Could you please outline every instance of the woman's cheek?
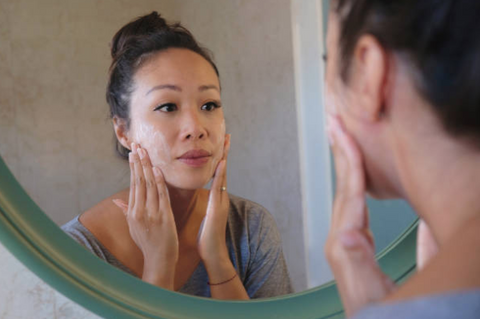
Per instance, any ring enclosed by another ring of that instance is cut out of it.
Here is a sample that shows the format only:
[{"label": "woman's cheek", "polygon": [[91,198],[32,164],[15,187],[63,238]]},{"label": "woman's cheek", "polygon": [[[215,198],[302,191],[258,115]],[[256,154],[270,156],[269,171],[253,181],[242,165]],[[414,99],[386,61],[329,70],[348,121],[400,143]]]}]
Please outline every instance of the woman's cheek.
[{"label": "woman's cheek", "polygon": [[171,149],[166,141],[164,136],[157,132],[150,138],[149,144],[150,142],[149,149],[153,153],[152,160],[152,165],[156,166],[164,170],[168,164],[171,153]]},{"label": "woman's cheek", "polygon": [[148,125],[142,124],[137,131],[136,140],[142,147],[146,149],[150,157],[153,166],[158,167],[162,169],[166,167],[168,159],[171,153],[170,147],[166,141],[166,138],[160,132],[156,131],[153,127]]}]

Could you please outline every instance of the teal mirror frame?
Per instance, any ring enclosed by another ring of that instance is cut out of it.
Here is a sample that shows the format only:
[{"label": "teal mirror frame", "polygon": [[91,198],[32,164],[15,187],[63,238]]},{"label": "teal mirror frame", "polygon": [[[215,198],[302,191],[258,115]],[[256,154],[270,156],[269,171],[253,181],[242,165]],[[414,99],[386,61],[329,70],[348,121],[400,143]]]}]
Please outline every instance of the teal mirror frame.
[{"label": "teal mirror frame", "polygon": [[[72,300],[102,317],[119,319],[124,318],[202,319],[247,318],[318,319],[325,318],[344,318],[343,310],[334,281],[300,293],[273,298],[249,301],[222,301],[185,295],[152,286],[109,265],[95,256],[71,239],[40,209],[23,189],[0,156],[0,241],[10,252],[28,268],[51,286]],[[417,220],[388,247],[377,255],[381,267],[395,282],[401,282],[415,271],[415,251]]]}]

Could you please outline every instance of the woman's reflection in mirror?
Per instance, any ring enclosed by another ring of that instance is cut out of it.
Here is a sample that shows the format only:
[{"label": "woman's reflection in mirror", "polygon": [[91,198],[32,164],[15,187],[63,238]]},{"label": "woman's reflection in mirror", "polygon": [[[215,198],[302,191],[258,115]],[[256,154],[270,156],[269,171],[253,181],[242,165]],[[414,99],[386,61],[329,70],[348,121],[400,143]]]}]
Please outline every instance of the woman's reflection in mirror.
[{"label": "woman's reflection in mirror", "polygon": [[[356,318],[479,318],[480,307],[480,91],[478,86],[480,82],[480,2],[476,0],[417,0],[395,1],[369,0],[332,0],[329,18],[327,43],[326,92],[329,135],[334,155],[338,181],[330,234],[326,247],[327,257],[333,270],[347,315],[356,314]],[[373,243],[368,224],[368,213],[365,201],[365,193],[377,198],[404,198],[411,204],[423,221],[419,227],[417,272],[402,285],[395,286],[381,270],[375,260]]]},{"label": "woman's reflection in mirror", "polygon": [[[218,71],[208,51],[200,46],[189,31],[179,24],[168,24],[156,11],[126,24],[116,33],[111,44],[112,61],[106,95],[116,137],[118,154],[129,161],[131,177],[130,187],[104,200],[62,227],[69,235],[105,261],[152,284],[168,289],[195,295],[220,299],[243,299],[269,297],[291,293],[292,289],[282,250],[279,232],[271,215],[260,205],[227,193],[227,160],[231,137],[226,133]],[[202,188],[212,180],[210,190]]]}]

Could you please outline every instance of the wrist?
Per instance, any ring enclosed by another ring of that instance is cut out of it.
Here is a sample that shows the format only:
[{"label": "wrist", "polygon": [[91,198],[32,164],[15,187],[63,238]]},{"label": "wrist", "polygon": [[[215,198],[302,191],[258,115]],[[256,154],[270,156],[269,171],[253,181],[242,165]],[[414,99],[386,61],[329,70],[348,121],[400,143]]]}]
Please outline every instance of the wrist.
[{"label": "wrist", "polygon": [[209,247],[200,243],[199,248],[199,253],[203,263],[206,264],[210,264],[214,265],[220,263],[224,263],[230,260],[229,253],[227,248],[226,243],[217,244]]},{"label": "wrist", "polygon": [[143,269],[142,280],[156,286],[171,290],[174,290],[175,266],[175,264],[170,263],[164,264],[166,263],[159,263],[149,262],[145,261]]},{"label": "wrist", "polygon": [[142,280],[146,282],[155,286],[174,291],[174,274],[167,275],[163,276],[159,276],[154,274],[145,274],[142,276]]},{"label": "wrist", "polygon": [[202,261],[206,268],[209,268],[219,270],[230,266],[231,264],[230,258],[227,251],[222,252],[218,252],[204,256],[201,256]]},{"label": "wrist", "polygon": [[221,282],[230,278],[236,273],[236,270],[232,263],[229,259],[220,259],[213,262],[207,263],[203,262],[208,273],[209,281],[215,283]]}]

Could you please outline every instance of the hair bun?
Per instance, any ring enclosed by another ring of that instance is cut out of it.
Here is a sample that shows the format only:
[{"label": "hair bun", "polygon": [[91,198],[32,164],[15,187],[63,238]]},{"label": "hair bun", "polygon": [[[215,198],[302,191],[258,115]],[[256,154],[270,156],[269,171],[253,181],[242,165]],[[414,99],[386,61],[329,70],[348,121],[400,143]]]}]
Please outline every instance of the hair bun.
[{"label": "hair bun", "polygon": [[119,53],[123,51],[126,45],[129,41],[131,39],[170,29],[165,19],[159,14],[155,11],[153,12],[147,15],[138,18],[133,20],[123,28],[118,31],[115,35],[112,40],[111,47],[111,55],[114,60],[116,59]]}]

